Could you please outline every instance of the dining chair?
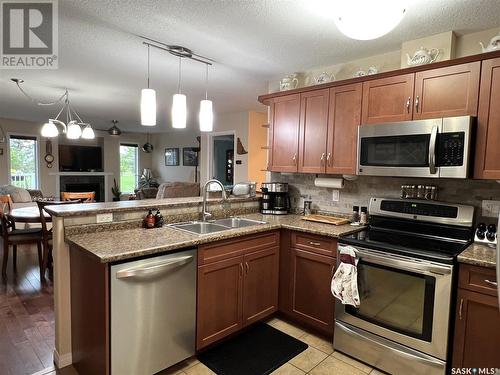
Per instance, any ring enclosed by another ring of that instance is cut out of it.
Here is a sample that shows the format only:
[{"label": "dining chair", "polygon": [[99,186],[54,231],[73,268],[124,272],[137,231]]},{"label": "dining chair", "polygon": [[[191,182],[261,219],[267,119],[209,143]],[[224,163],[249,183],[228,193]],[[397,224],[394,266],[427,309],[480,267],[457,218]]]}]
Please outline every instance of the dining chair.
[{"label": "dining chair", "polygon": [[42,236],[42,242],[43,252],[41,270],[41,277],[43,281],[46,271],[52,257],[52,250],[53,246],[52,237],[52,228],[48,229],[47,224],[46,218],[44,212],[45,206],[52,204],[54,202],[46,201],[37,201],[37,203],[40,215],[41,230]]},{"label": "dining chair", "polygon": [[22,229],[16,229],[14,220],[9,219],[8,215],[12,210],[12,201],[9,195],[0,195],[0,236],[2,239],[3,250],[2,273],[2,277],[6,278],[9,249],[12,244],[13,251],[13,268],[17,269],[17,245],[23,245],[36,244],[37,248],[40,271],[41,272],[43,263],[42,252],[42,232],[40,228]]},{"label": "dining chair", "polygon": [[66,201],[79,200],[83,203],[86,203],[95,202],[95,193],[94,191],[92,192],[61,192],[61,200]]}]

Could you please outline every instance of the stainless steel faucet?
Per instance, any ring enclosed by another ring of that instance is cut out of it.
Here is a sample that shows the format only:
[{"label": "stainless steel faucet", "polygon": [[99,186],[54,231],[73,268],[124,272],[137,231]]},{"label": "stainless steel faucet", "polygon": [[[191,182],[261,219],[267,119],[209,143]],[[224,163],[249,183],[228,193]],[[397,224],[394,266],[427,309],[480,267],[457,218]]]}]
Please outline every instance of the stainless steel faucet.
[{"label": "stainless steel faucet", "polygon": [[221,187],[222,191],[222,198],[224,201],[228,198],[227,197],[225,189],[223,185],[219,180],[215,179],[209,179],[205,184],[203,188],[203,197],[202,218],[202,222],[206,222],[208,218],[212,217],[212,214],[207,211],[207,195],[209,191],[208,188],[212,183],[218,184]]}]

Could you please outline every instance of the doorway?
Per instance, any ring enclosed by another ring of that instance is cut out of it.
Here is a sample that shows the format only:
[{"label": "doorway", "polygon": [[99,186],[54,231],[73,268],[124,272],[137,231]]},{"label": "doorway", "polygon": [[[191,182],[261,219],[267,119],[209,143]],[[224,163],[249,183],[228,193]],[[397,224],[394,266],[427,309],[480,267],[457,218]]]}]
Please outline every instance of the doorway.
[{"label": "doorway", "polygon": [[235,138],[234,134],[223,134],[221,135],[216,135],[212,136],[212,177],[222,182],[225,187],[231,188],[234,184],[234,158],[235,146],[234,148]]}]

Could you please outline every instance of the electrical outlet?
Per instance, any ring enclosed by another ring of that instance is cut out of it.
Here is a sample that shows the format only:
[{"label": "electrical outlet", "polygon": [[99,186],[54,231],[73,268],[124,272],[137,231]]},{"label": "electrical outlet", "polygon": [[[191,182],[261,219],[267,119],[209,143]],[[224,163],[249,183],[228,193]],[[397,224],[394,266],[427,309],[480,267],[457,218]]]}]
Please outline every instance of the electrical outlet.
[{"label": "electrical outlet", "polygon": [[96,221],[97,223],[101,223],[112,222],[113,220],[113,213],[104,213],[102,214],[97,214],[96,217]]},{"label": "electrical outlet", "polygon": [[338,202],[340,199],[340,190],[336,189],[333,189],[332,192],[332,201],[334,202]]},{"label": "electrical outlet", "polygon": [[488,200],[483,200],[482,203],[482,216],[485,217],[491,217],[498,218],[500,211],[500,201]]}]

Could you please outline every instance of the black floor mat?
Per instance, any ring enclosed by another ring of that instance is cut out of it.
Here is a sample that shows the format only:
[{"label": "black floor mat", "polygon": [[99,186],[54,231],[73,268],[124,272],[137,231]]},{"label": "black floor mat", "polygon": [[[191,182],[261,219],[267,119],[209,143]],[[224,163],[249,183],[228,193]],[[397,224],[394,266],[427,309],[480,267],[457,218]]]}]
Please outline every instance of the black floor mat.
[{"label": "black floor mat", "polygon": [[199,360],[217,374],[222,375],[263,375],[268,374],[275,370],[306,349],[308,345],[264,323],[260,323],[239,335],[224,342],[198,355]]}]

